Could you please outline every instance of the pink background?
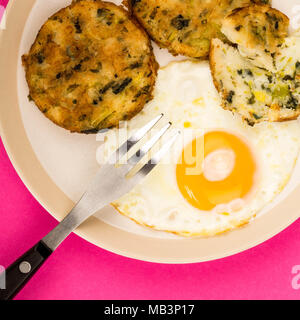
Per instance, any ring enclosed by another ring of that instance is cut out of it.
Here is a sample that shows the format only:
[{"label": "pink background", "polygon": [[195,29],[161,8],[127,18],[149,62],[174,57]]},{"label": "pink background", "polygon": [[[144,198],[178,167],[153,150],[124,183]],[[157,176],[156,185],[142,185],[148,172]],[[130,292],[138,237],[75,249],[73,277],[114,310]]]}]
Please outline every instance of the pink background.
[{"label": "pink background", "polygon": [[[300,290],[294,290],[291,283],[293,278],[292,269],[294,265],[300,265],[300,220],[276,237],[257,247],[240,254],[224,259],[212,262],[186,265],[167,265],[147,263],[126,258],[105,251],[89,243],[75,235],[71,235],[58,249],[30,282],[15,299],[138,299],[300,299]],[[38,241],[56,225],[56,221],[40,206],[25,187],[12,166],[0,140],[0,264],[6,267]],[[6,4],[8,0],[0,0],[0,5]]]},{"label": "pink background", "polygon": [[[300,290],[293,290],[291,283],[293,276],[291,271],[294,265],[300,265],[300,220],[282,233],[258,247],[228,258],[212,262],[186,265],[167,265],[147,263],[126,258],[105,251],[89,243],[75,235],[71,235],[57,250],[31,281],[16,298],[19,299],[300,299]],[[56,221],[43,209],[31,195],[17,175],[8,158],[1,142],[0,144],[0,264],[6,267],[39,240],[56,225]]]},{"label": "pink background", "polygon": [[[0,6],[5,7],[9,1],[10,0],[0,0]],[[3,8],[0,7],[0,21],[3,15],[3,10],[4,12]]]}]

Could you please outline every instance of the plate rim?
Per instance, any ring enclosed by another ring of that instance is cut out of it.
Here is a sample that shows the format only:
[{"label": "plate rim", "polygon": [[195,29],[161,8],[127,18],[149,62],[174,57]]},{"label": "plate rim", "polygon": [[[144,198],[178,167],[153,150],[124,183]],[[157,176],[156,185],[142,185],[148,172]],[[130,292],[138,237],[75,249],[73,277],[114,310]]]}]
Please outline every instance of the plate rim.
[{"label": "plate rim", "polygon": [[[298,186],[288,197],[263,216],[258,217],[245,227],[212,238],[180,239],[161,239],[130,233],[109,225],[93,217],[88,220],[77,229],[75,233],[89,242],[101,248],[123,256],[149,262],[173,264],[199,263],[224,258],[245,251],[258,245],[278,234],[294,222],[300,217],[300,209],[297,203],[297,199],[300,194],[300,186]],[[0,32],[0,70],[4,70],[0,74],[0,95],[2,99],[0,105],[0,131],[2,140],[10,160],[22,181],[38,202],[56,219],[60,221],[74,204],[56,185],[47,174],[38,160],[30,144],[24,128],[18,103],[17,86],[17,70],[19,54],[19,48],[25,24],[32,9],[37,0],[28,0],[24,1],[10,0],[6,13],[6,29]],[[290,211],[289,215],[284,214],[283,211]],[[13,22],[18,20],[18,24]]]}]

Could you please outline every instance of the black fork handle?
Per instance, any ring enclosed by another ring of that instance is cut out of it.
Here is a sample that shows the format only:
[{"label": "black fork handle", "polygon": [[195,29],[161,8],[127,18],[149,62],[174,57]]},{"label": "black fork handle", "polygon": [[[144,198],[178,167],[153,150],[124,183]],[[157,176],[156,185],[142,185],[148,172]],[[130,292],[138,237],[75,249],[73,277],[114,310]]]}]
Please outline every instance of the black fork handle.
[{"label": "black fork handle", "polygon": [[20,292],[20,291],[27,283],[43,264],[52,253],[52,250],[47,247],[41,240],[40,242],[33,247],[11,265],[5,270],[3,276],[5,280],[5,289],[0,289],[0,300],[9,300],[13,299],[16,294]]}]

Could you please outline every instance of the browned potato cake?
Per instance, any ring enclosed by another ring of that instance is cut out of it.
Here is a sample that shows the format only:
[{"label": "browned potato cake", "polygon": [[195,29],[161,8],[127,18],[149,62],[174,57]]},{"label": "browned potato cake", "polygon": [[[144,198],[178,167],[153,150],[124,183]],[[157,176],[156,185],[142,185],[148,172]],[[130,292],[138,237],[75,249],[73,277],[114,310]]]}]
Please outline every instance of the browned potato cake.
[{"label": "browned potato cake", "polygon": [[300,114],[300,36],[294,35],[284,40],[280,53],[275,61],[277,71],[276,73],[257,67],[249,60],[241,56],[238,49],[225,43],[218,39],[213,39],[211,44],[210,63],[214,83],[222,99],[224,108],[238,114],[251,125],[265,121],[283,121],[296,119]]},{"label": "browned potato cake", "polygon": [[221,30],[231,42],[237,44],[240,52],[243,56],[251,60],[257,66],[273,71],[275,71],[275,57],[283,44],[284,38],[288,36],[289,18],[281,12],[268,6],[259,5],[255,5],[235,10],[234,12],[224,19]]},{"label": "browned potato cake", "polygon": [[195,1],[189,0],[184,1],[180,0],[123,0],[133,14],[156,42],[163,48],[167,48],[172,54],[176,55],[180,54],[195,58],[207,58],[209,53],[210,42],[212,38],[226,39],[221,32],[222,19],[235,9],[257,3],[262,4],[268,4],[272,1],[266,0],[199,0]]},{"label": "browned potato cake", "polygon": [[23,63],[30,92],[30,97],[47,117],[58,125],[73,132],[86,133],[92,133],[104,128],[118,126],[120,121],[129,119],[136,115],[151,98],[156,78],[158,66],[154,57],[148,36],[128,14],[124,9],[111,3],[98,0],[78,0],[50,17],[40,30],[35,41],[28,54],[23,56]]}]

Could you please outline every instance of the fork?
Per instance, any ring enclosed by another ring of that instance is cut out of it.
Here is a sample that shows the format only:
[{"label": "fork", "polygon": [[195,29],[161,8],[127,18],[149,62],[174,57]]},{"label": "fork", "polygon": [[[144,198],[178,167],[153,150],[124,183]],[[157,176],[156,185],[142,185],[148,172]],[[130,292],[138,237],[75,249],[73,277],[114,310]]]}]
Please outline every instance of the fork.
[{"label": "fork", "polygon": [[[47,235],[33,247],[11,265],[7,269],[3,274],[6,278],[6,289],[0,291],[0,300],[10,300],[18,293],[62,242],[81,224],[91,216],[108,204],[118,199],[130,191],[146,177],[156,166],[174,143],[180,133],[179,131],[172,135],[146,164],[142,163],[143,159],[149,156],[151,150],[161,139],[172,125],[169,121],[133,155],[129,159],[126,163],[122,165],[120,160],[126,156],[130,150],[148,134],[158,122],[165,116],[161,114],[155,118],[140,129],[128,140],[114,153],[106,164],[102,166],[80,200],[65,218]],[[133,175],[128,175],[140,164],[143,166]]]}]

